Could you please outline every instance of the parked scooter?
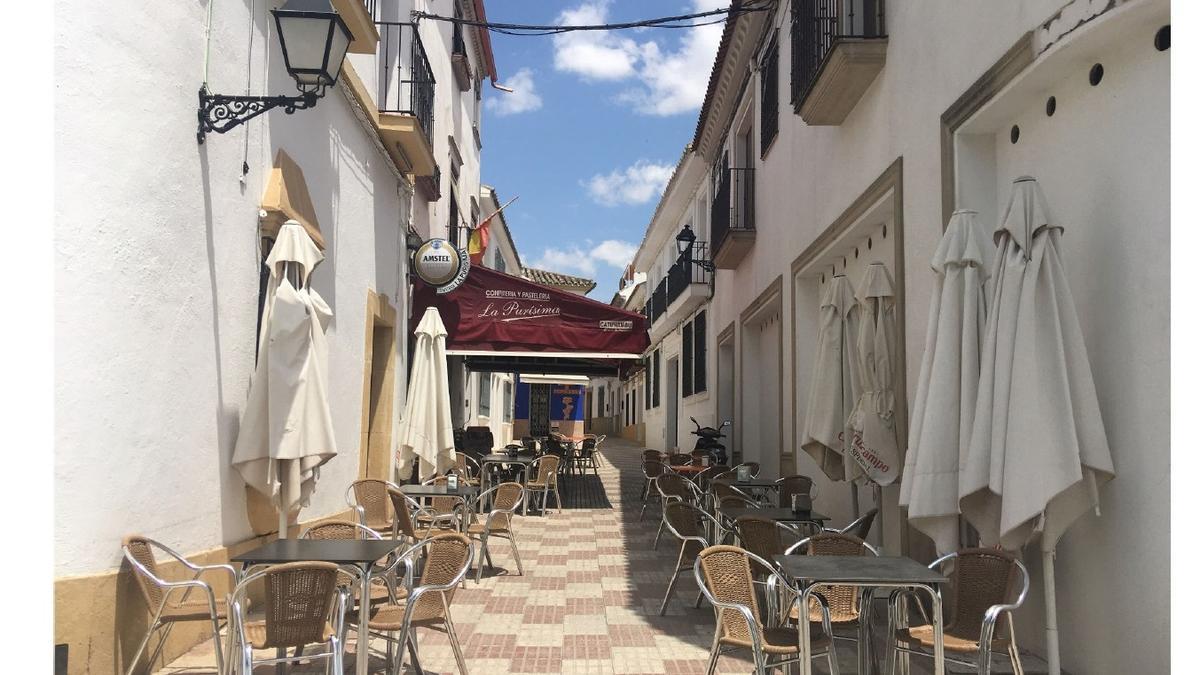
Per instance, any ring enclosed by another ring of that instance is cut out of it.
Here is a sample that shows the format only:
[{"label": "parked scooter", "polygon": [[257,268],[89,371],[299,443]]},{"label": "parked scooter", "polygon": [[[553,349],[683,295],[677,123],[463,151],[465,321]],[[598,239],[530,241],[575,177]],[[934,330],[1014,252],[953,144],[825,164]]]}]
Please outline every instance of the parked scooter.
[{"label": "parked scooter", "polygon": [[728,457],[725,446],[718,440],[725,437],[721,432],[726,426],[731,425],[731,420],[725,420],[717,428],[701,426],[694,416],[690,418],[697,428],[691,432],[697,439],[694,450],[707,450],[710,458],[714,464],[724,464],[728,462]]}]

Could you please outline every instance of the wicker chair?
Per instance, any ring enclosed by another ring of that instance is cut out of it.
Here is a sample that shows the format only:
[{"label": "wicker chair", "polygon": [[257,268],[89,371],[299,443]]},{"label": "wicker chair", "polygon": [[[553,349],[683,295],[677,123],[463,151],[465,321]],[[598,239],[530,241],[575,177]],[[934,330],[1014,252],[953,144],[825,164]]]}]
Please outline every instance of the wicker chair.
[{"label": "wicker chair", "polygon": [[[785,544],[785,538],[798,541],[813,530],[819,530],[819,526],[803,523],[793,524],[781,522],[769,518],[756,515],[742,515],[733,521],[733,530],[741,546],[757,556],[766,560],[772,560],[773,556],[784,554],[791,541]],[[765,575],[769,570],[755,569],[755,574]],[[772,565],[770,570],[774,570],[776,566]]]},{"label": "wicker chair", "polygon": [[[444,529],[452,526],[456,527],[459,521],[466,518],[467,504],[465,498],[453,495],[430,497],[428,511],[417,514],[418,522],[424,524],[433,524]],[[442,475],[427,479],[422,485],[446,486],[449,480],[447,476]]]},{"label": "wicker chair", "polygon": [[719,543],[724,543],[726,537],[733,536],[734,519],[725,513],[726,509],[739,508],[747,508],[754,509],[761,508],[761,504],[750,497],[738,494],[729,494],[716,500],[715,517],[725,533]]},{"label": "wicker chair", "polygon": [[[870,590],[849,586],[823,586],[820,590],[813,592],[825,599],[824,608],[816,599],[810,602],[808,616],[810,621],[819,620],[824,609],[828,611],[832,628],[859,627],[863,607],[870,607]],[[857,537],[839,532],[823,532],[804,539],[789,547],[784,554],[790,555],[802,551],[810,555],[855,556],[878,556],[878,551],[868,543]],[[789,605],[788,620],[799,622],[800,610],[798,604],[794,601]],[[835,639],[841,639],[857,641],[857,633],[853,636],[834,635]],[[869,615],[866,626],[870,627]]]},{"label": "wicker chair", "polygon": [[474,458],[464,452],[456,452],[455,460],[456,464],[454,470],[458,475],[460,480],[470,485],[476,486],[480,486],[481,468],[479,462]]},{"label": "wicker chair", "polygon": [[813,478],[802,475],[791,475],[775,480],[778,487],[778,505],[782,507],[788,507],[791,503],[791,497],[795,494],[812,496]]},{"label": "wicker chair", "polygon": [[540,506],[542,514],[546,516],[548,509],[548,498],[552,491],[554,495],[557,509],[561,511],[562,503],[558,487],[558,476],[561,460],[557,455],[544,455],[533,462],[528,472],[534,476],[526,480],[525,487],[526,491],[541,494]]},{"label": "wicker chair", "polygon": [[572,466],[584,474],[589,467],[598,477],[598,463],[596,457],[596,449],[599,441],[594,437],[589,438],[584,438],[580,446],[572,456]]},{"label": "wicker chair", "polygon": [[391,531],[393,518],[388,492],[388,488],[399,488],[396,484],[387,481],[376,479],[363,479],[352,482],[347,490],[345,499],[348,505],[354,509],[360,524],[378,532],[386,532]]},{"label": "wicker chair", "polygon": [[642,470],[644,478],[644,483],[642,493],[642,508],[639,516],[639,520],[643,519],[652,491],[657,491],[656,484],[658,478],[669,471],[667,465],[660,461],[653,459],[648,459],[643,461],[642,466]]},{"label": "wicker chair", "polygon": [[761,470],[761,466],[759,462],[744,462],[734,467],[731,471],[735,476],[738,469],[743,466],[748,468],[752,478],[757,478]]},{"label": "wicker chair", "polygon": [[690,480],[678,474],[671,472],[666,472],[655,481],[655,485],[660,495],[662,507],[662,514],[659,527],[654,540],[653,547],[656,550],[666,523],[666,505],[672,501],[682,501],[698,507],[703,506],[703,495]]},{"label": "wicker chair", "polygon": [[840,529],[834,531],[841,533],[851,535],[861,539],[865,540],[878,513],[878,508],[873,508],[846,526]]},{"label": "wicker chair", "polygon": [[[707,671],[708,675],[715,673],[718,660],[723,648],[750,648],[755,665],[755,675],[765,675],[770,669],[798,662],[802,657],[798,629],[763,625],[751,571],[752,562],[769,569],[768,562],[738,547],[718,545],[700,551],[692,568],[703,595],[712,603],[717,618]],[[831,636],[832,630],[827,620],[817,624],[809,624],[812,658],[822,654],[827,660],[830,673],[840,675]],[[772,570],[772,581],[791,589],[782,576]]]},{"label": "wicker chair", "polygon": [[666,458],[665,454],[657,450],[651,449],[647,449],[642,452],[643,461],[650,460],[662,462],[665,462]]},{"label": "wicker chair", "polygon": [[[721,531],[720,526],[712,516],[695,506],[679,501],[672,501],[665,505],[664,521],[668,532],[680,540],[680,549],[677,562],[659,610],[660,617],[665,615],[667,606],[682,572],[693,564],[696,556],[699,552],[710,545],[709,540],[710,536],[706,531],[705,524],[712,524],[719,539]],[[698,594],[695,605],[698,609],[703,597]]]},{"label": "wicker chair", "polygon": [[518,483],[511,482],[498,485],[479,495],[476,499],[473,512],[481,512],[486,497],[491,499],[491,509],[483,523],[473,522],[468,525],[467,534],[473,539],[478,539],[480,543],[480,555],[477,560],[476,582],[480,583],[485,559],[488,566],[493,568],[488,547],[488,537],[498,537],[509,541],[519,574],[523,576],[523,570],[513,527],[513,516],[525,498],[525,488]]},{"label": "wicker chair", "polygon": [[682,453],[672,453],[667,456],[667,463],[672,466],[679,466],[690,465],[692,462],[692,458],[690,454]]},{"label": "wicker chair", "polygon": [[428,628],[445,632],[449,638],[460,674],[467,675],[465,659],[452,620],[450,608],[455,592],[469,571],[473,557],[472,541],[465,535],[458,533],[444,533],[423,541],[398,561],[406,567],[405,578],[411,586],[413,563],[421,552],[427,553],[418,585],[409,588],[404,603],[389,603],[372,607],[368,629],[383,634],[388,643],[389,658],[394,654],[394,667],[388,672],[403,673],[404,644],[415,644],[411,631],[416,628]]},{"label": "wicker chair", "polygon": [[[310,527],[300,534],[300,539],[331,540],[380,540],[384,537],[379,533],[354,522],[334,520],[318,524]],[[389,598],[395,599],[397,588],[393,577],[377,574],[372,576],[372,590],[370,596],[370,602]],[[352,595],[354,602],[358,601],[359,580],[361,577],[357,568],[341,568],[338,573],[339,585],[348,588]],[[383,569],[390,561],[389,556],[377,563],[378,569]]]},{"label": "wicker chair", "polygon": [[[230,588],[236,583],[236,572],[231,565],[196,565],[168,547],[152,539],[136,535],[126,537],[122,544],[123,555],[133,569],[136,580],[152,616],[147,632],[129,661],[125,674],[132,675],[152,635],[160,628],[165,629],[158,645],[148,661],[151,666],[157,659],[174,625],[180,622],[207,621],[211,624],[218,671],[224,673],[224,662],[221,642],[219,637],[221,624],[229,620],[225,598],[218,596],[212,585],[200,578],[204,572],[219,571],[229,573]],[[155,556],[156,548],[193,573],[189,581],[167,581],[161,571]],[[200,589],[201,599],[188,599],[194,589]]]},{"label": "wicker chair", "polygon": [[[297,562],[272,566],[244,578],[230,596],[230,602],[235,650],[240,655],[235,674],[252,675],[256,663],[282,663],[315,658],[327,658],[334,674],[342,675],[346,627],[344,618],[348,609],[349,591],[338,586],[338,565],[328,562]],[[249,587],[260,580],[265,580],[266,590],[263,621],[249,621],[247,617]],[[277,649],[277,657],[255,661],[253,657],[253,650]],[[304,654],[300,648],[310,644],[327,645],[328,651]],[[293,647],[298,648],[295,656],[288,656],[286,650]]]},{"label": "wicker chair", "polygon": [[[940,569],[948,562],[954,562],[954,569],[949,573],[950,597],[947,606],[952,608],[953,614],[943,627],[946,661],[977,668],[980,675],[988,675],[991,670],[991,654],[994,650],[1006,652],[1015,673],[1023,673],[1012,623],[1012,612],[1023,604],[1029,589],[1030,579],[1027,569],[1014,554],[997,549],[973,548],[942,556],[928,566],[932,569]],[[900,627],[900,603],[910,592],[894,591],[891,596],[889,611],[889,628],[885,674],[891,675],[895,672],[896,654],[903,653],[929,656],[934,644],[933,626],[929,623],[920,626]],[[995,637],[997,624],[1002,621],[1007,624],[1008,638]],[[965,655],[972,655],[974,660],[966,660]]]}]

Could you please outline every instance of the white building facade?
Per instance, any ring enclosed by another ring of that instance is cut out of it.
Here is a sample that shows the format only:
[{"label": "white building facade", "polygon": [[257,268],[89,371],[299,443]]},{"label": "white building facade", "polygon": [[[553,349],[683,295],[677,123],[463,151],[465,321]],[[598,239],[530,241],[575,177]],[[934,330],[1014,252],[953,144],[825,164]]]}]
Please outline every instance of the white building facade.
[{"label": "white building facade", "polygon": [[[1084,516],[1058,545],[1058,612],[1063,668],[1072,673],[1168,672],[1168,642],[1159,610],[1169,604],[1169,338],[1169,201],[1170,6],[1165,0],[1110,2],[1039,0],[999,3],[805,2],[790,0],[768,12],[739,15],[725,30],[693,142],[675,171],[634,262],[647,275],[652,344],[647,362],[652,392],[656,374],[662,403],[646,411],[646,445],[661,450],[690,449],[690,415],[703,424],[734,420],[728,444],[736,461],[759,461],[766,477],[800,473],[817,478],[816,499],[836,523],[852,517],[850,488],[828,481],[798,443],[804,428],[822,288],[834,274],[846,274],[857,287],[867,264],[885,264],[895,282],[900,356],[895,371],[898,419],[907,421],[922,358],[933,280],[929,263],[953,209],[974,208],[990,229],[1000,217],[1015,177],[1037,177],[1056,220],[1064,226],[1063,252],[1093,371],[1118,477],[1100,490],[1102,516]],[[711,290],[690,280],[671,290],[675,235],[689,223],[717,267]],[[894,485],[883,490],[881,541],[887,550],[926,558],[932,547],[905,524]],[[1044,654],[1044,613],[1040,557],[1031,549],[1032,593],[1016,618],[1021,646]],[[695,321],[704,312],[705,392],[695,392]],[[684,396],[685,327],[692,322],[693,385]],[[825,4],[842,9],[831,32],[817,24]],[[666,276],[665,303],[656,304],[656,285]],[[811,36],[857,36],[829,43]],[[873,494],[864,488],[858,498],[869,505]]]},{"label": "white building facade", "polygon": [[[121,537],[138,532],[200,561],[215,562],[258,544],[276,529],[274,507],[247,487],[229,463],[255,362],[264,257],[282,220],[299,219],[325,254],[312,283],[334,312],[329,330],[329,398],[339,454],[323,467],[311,503],[299,513],[299,524],[348,514],[344,494],[353,479],[392,476],[392,436],[403,410],[409,285],[406,234],[448,237],[479,208],[480,98],[485,78],[497,76],[486,34],[440,22],[410,23],[413,8],[482,18],[482,1],[333,0],[354,37],[338,83],[312,108],[289,115],[279,108],[197,145],[197,92],[203,80],[215,94],[293,94],[270,12],[283,2],[235,3],[118,3],[87,4],[60,14],[56,29],[57,130],[56,455],[55,642],[69,645],[69,673],[122,673],[145,628],[148,612],[121,559]],[[183,625],[172,633],[163,656],[168,660],[204,637],[203,631]]]}]

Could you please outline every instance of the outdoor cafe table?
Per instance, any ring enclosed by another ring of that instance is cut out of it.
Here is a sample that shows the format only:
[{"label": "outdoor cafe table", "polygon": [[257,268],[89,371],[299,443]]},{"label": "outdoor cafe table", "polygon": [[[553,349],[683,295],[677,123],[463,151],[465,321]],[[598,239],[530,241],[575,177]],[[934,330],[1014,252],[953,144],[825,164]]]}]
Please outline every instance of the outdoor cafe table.
[{"label": "outdoor cafe table", "polygon": [[[401,492],[413,498],[425,498],[451,496],[461,498],[465,505],[470,508],[471,500],[480,492],[480,488],[460,482],[455,490],[450,490],[447,485],[408,484],[400,486]],[[462,525],[465,529],[465,515]]]},{"label": "outdoor cafe table", "polygon": [[721,513],[732,520],[745,515],[757,516],[780,522],[790,523],[807,522],[822,524],[831,519],[827,516],[816,511],[809,511],[797,513],[788,508],[774,507],[755,508],[751,507],[733,507],[720,509]]},{"label": "outdoor cafe table", "polygon": [[[948,581],[945,576],[909,558],[894,556],[840,556],[776,555],[774,559],[784,575],[802,584],[806,584],[799,599],[799,608],[807,608],[813,592],[823,586],[852,586],[865,589],[882,588],[896,588],[925,591],[931,597],[934,640],[934,675],[944,675],[945,669],[941,599],[935,587]],[[866,649],[870,650],[869,621],[859,620],[859,673],[867,673],[869,668]],[[800,629],[802,675],[812,675],[810,631]],[[807,613],[802,609],[801,617]]]},{"label": "outdoor cafe table", "polygon": [[[519,464],[524,481],[528,481],[528,473],[529,467],[533,462],[537,460],[536,456],[525,454],[512,456],[505,454],[489,454],[480,458],[481,476],[482,481],[486,481],[487,475],[487,469],[489,465]],[[528,500],[524,500],[522,506],[522,514],[527,515]],[[489,486],[485,484],[482,487],[485,491]]]},{"label": "outdoor cafe table", "polygon": [[391,540],[331,540],[283,539],[274,541],[256,549],[231,557],[232,562],[241,563],[243,571],[254,565],[286,563],[304,561],[321,561],[357,567],[361,570],[360,604],[356,653],[356,675],[368,675],[369,612],[371,587],[370,576],[372,568],[377,561],[403,546],[402,542]]}]

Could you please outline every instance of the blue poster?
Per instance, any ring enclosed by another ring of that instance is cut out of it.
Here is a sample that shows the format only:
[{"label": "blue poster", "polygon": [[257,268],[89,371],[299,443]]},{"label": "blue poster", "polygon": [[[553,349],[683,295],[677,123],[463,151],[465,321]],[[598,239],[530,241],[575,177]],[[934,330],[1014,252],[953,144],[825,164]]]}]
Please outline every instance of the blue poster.
[{"label": "blue poster", "polygon": [[580,421],[584,420],[583,397],[583,385],[556,385],[552,388],[551,397],[551,419],[558,421]]}]

